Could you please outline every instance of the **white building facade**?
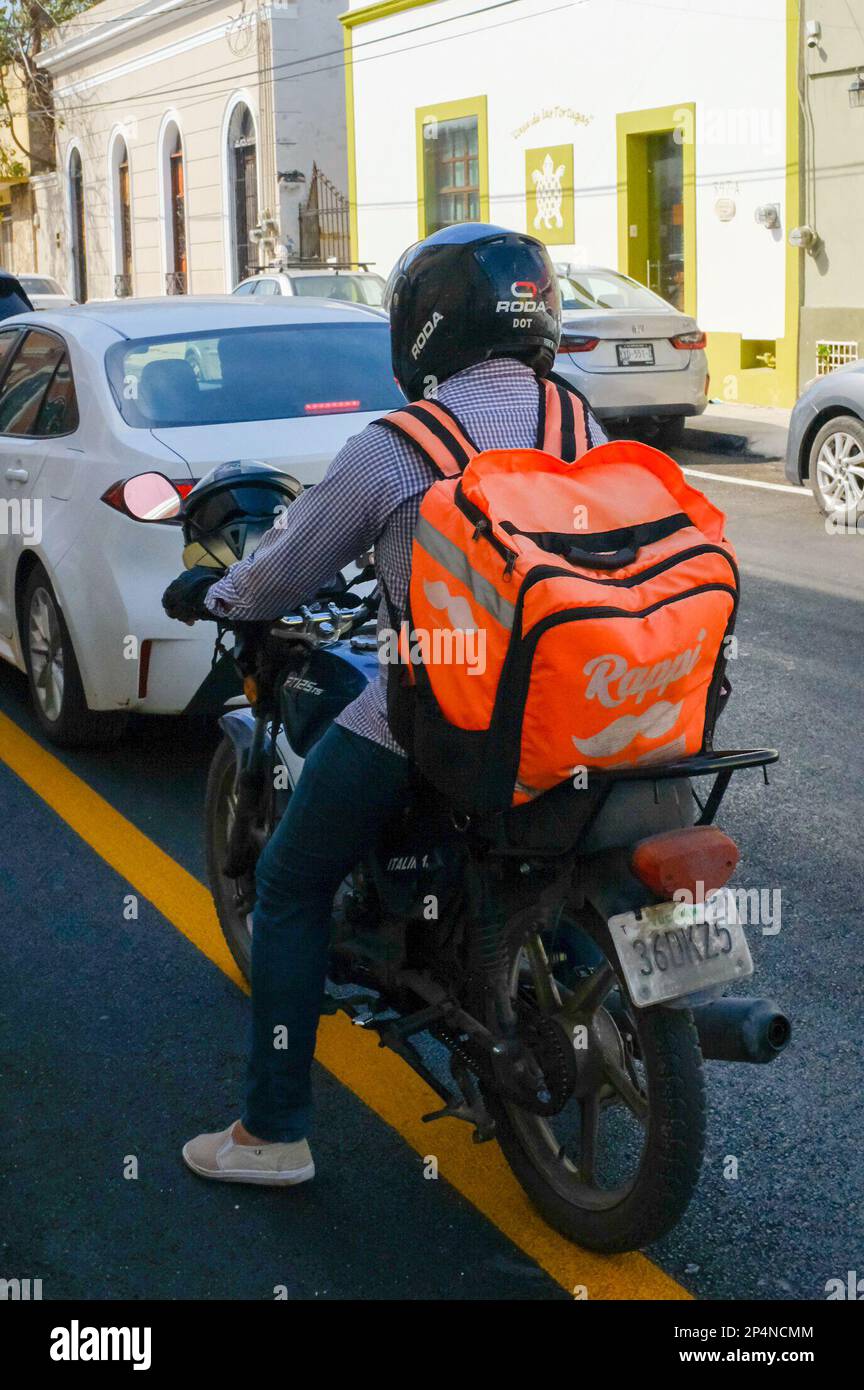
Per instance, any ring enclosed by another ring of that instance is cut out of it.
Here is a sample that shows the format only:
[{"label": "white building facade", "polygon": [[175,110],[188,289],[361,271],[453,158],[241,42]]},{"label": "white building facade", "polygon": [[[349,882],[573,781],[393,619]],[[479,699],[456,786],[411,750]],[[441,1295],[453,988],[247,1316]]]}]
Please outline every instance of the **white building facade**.
[{"label": "white building facade", "polygon": [[301,210],[309,195],[315,165],[339,193],[347,191],[344,89],[341,65],[326,56],[340,45],[339,0],[104,0],[63,27],[39,61],[52,77],[57,118],[57,172],[32,179],[37,218],[41,269],[60,278],[79,299],[172,293],[220,293],[232,289],[243,276],[286,255],[299,255]]},{"label": "white building facade", "polygon": [[617,267],[695,315],[708,336],[713,396],[770,404],[792,404],[796,387],[798,313],[803,252],[788,243],[800,215],[797,79],[801,44],[798,0],[687,0],[687,4],[627,0],[576,0],[567,7],[550,0],[517,0],[493,7],[478,0],[351,0],[342,21],[346,37],[346,81],[354,256],[370,260],[384,274],[406,245],[447,222],[478,218],[542,236],[555,260]]}]

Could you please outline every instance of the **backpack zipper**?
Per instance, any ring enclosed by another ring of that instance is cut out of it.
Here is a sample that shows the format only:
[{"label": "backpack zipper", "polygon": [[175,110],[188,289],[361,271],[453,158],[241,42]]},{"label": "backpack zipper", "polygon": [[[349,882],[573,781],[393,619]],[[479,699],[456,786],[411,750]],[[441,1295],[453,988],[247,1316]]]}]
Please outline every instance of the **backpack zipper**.
[{"label": "backpack zipper", "polygon": [[[650,580],[690,558],[705,553],[717,553],[725,559],[734,575],[736,602],[740,591],[740,574],[735,560],[721,547],[706,543],[657,562],[639,574],[623,580],[605,579],[593,579],[573,573],[572,569],[550,565],[537,567],[525,578],[518,594],[514,614],[514,622],[511,642],[516,634],[522,641],[522,619],[525,595],[534,584],[551,577],[564,577],[604,586],[621,587],[635,587],[640,583]],[[627,612],[631,610],[618,610],[604,609],[599,611],[608,612],[613,616],[618,612]]]},{"label": "backpack zipper", "polygon": [[[704,553],[716,553],[726,560],[734,575],[736,588],[740,590],[740,575],[736,562],[721,546],[705,543],[659,561],[638,574],[625,579],[601,579],[575,574],[572,568],[548,565],[535,567],[522,584],[517,600],[517,612],[521,634],[521,616],[525,591],[537,582],[550,577],[570,577],[585,582],[614,587],[634,587],[653,578],[680,563]],[[461,480],[457,484],[454,499],[458,508],[474,526],[473,541],[483,536],[505,560],[505,576],[509,578],[519,557],[518,552],[507,546],[492,533],[490,521],[480,507],[465,498]]]},{"label": "backpack zipper", "polygon": [[474,526],[473,540],[483,537],[505,560],[505,574],[509,577],[518,558],[518,552],[507,546],[492,533],[491,522],[481,509],[465,498],[461,480],[457,483],[454,498],[457,507]]}]

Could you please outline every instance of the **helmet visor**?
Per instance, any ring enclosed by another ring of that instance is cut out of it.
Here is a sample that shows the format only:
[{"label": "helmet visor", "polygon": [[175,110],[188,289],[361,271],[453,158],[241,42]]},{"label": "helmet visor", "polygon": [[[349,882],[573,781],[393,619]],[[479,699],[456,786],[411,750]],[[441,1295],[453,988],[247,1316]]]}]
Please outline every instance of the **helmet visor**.
[{"label": "helmet visor", "polygon": [[214,492],[212,496],[203,499],[194,509],[188,519],[190,532],[198,535],[215,530],[233,522],[253,519],[257,521],[269,519],[271,524],[288,509],[291,500],[290,495],[284,490],[263,486],[239,486]]},{"label": "helmet visor", "polygon": [[509,242],[490,242],[480,245],[475,252],[476,259],[493,284],[499,304],[508,306],[504,313],[514,313],[519,305],[524,305],[525,315],[539,314],[558,319],[561,311],[560,292],[557,276],[548,257],[538,252],[537,246],[529,242],[522,244]]}]

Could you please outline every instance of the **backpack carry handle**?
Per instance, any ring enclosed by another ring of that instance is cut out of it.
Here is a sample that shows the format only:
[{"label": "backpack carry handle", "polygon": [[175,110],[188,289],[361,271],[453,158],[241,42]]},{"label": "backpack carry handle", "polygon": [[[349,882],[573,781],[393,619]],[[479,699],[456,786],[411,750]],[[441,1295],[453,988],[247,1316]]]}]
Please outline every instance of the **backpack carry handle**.
[{"label": "backpack carry handle", "polygon": [[625,546],[613,552],[597,553],[585,550],[578,546],[572,545],[567,550],[563,557],[571,564],[588,568],[606,571],[611,571],[623,568],[634,563],[638,554],[638,548],[631,546]]}]

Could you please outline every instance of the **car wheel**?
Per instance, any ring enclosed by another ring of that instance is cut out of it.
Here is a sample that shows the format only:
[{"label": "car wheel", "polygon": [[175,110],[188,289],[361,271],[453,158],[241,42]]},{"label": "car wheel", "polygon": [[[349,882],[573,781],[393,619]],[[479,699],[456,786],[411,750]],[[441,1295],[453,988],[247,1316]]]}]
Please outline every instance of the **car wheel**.
[{"label": "car wheel", "polygon": [[864,514],[864,422],[850,414],[832,418],[817,433],[811,446],[809,461],[809,479],[815,501],[823,515],[855,521]]},{"label": "car wheel", "polygon": [[24,593],[21,628],[31,699],[38,724],[49,740],[59,745],[76,746],[106,742],[121,736],[127,722],[126,712],[93,712],[87,705],[79,669],[66,623],[45,569],[38,565],[30,575]]}]

